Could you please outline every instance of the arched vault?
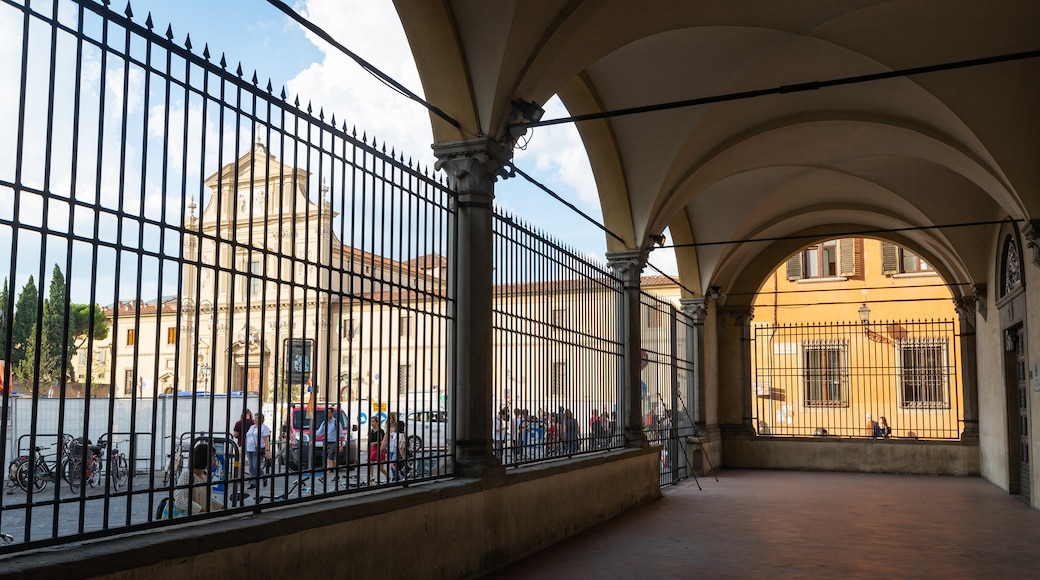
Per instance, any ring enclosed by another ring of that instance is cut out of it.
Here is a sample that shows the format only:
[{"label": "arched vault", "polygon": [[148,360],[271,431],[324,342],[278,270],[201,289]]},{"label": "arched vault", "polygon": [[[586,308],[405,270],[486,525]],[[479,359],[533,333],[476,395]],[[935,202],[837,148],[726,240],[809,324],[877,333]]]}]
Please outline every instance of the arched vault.
[{"label": "arched vault", "polygon": [[[394,0],[414,53],[427,99],[456,119],[459,128],[432,116],[435,139],[441,143],[488,135],[509,147],[508,126],[517,120],[514,100],[542,103],[557,93],[573,116],[736,93],[790,87],[992,57],[992,62],[877,80],[586,121],[577,124],[593,168],[606,226],[625,240],[606,240],[612,250],[650,246],[649,236],[670,227],[683,285],[697,293],[714,284],[738,284],[735,274],[764,260],[772,265],[810,240],[722,245],[714,243],[817,232],[824,237],[841,229],[927,228],[880,236],[921,251],[943,269],[948,280],[969,283],[985,280],[990,253],[977,239],[994,235],[1002,218],[1029,220],[1040,216],[1040,179],[1035,153],[1040,147],[1040,58],[1011,58],[1040,48],[1040,3],[1024,0],[988,3],[969,0],[785,2],[756,5],[714,2],[545,0],[541,2],[449,0]],[[988,226],[939,227],[981,222]]]}]

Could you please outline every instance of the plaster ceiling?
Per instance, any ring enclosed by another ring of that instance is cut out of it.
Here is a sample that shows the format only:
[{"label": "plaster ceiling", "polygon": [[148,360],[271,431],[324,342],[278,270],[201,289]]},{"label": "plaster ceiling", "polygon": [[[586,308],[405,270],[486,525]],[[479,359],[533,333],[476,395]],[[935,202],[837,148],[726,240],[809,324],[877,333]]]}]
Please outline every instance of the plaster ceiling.
[{"label": "plaster ceiling", "polygon": [[[1004,219],[1035,219],[1040,212],[1040,175],[1036,161],[1040,146],[1040,57],[1014,61],[578,123],[597,181],[607,227],[626,236],[624,248],[647,247],[650,235],[670,227],[679,242],[704,242],[815,231],[827,236],[826,226],[920,227]],[[1040,3],[1029,0],[797,0],[781,2],[546,0],[537,2],[464,0],[395,0],[429,99],[461,122],[463,131],[433,119],[435,139],[445,143],[481,134],[504,140],[515,98],[543,102],[558,93],[573,116],[626,108],[1039,50]],[[910,242],[958,282],[981,283],[989,275],[995,226],[980,228],[927,229],[891,237]],[[735,284],[746,267],[767,250],[764,244],[698,246],[678,253],[681,279],[696,292],[714,283]]]}]

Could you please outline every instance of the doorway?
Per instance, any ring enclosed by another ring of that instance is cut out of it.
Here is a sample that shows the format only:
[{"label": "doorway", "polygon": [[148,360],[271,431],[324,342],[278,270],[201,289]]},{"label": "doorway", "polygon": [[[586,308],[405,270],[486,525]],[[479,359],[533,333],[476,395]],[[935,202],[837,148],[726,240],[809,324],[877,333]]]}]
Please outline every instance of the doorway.
[{"label": "doorway", "polygon": [[1009,492],[1018,495],[1021,500],[1029,504],[1031,500],[1031,483],[1029,425],[1029,397],[1024,328],[1021,323],[1006,330],[1005,367],[1005,377],[1008,396],[1008,430],[1009,452]]}]

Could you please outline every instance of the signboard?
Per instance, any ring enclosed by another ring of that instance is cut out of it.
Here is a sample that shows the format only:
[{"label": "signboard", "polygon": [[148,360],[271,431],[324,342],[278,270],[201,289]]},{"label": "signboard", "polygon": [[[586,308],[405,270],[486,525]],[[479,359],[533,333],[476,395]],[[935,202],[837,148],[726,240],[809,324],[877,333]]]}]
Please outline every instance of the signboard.
[{"label": "signboard", "polygon": [[302,385],[307,383],[311,375],[311,365],[313,350],[313,339],[286,339],[284,360],[286,365],[285,373],[287,385]]}]

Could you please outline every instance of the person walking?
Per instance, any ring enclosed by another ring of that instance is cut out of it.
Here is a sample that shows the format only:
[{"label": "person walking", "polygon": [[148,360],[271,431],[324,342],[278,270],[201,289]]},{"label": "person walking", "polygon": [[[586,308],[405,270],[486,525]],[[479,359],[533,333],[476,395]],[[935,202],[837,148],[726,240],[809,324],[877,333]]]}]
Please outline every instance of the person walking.
[{"label": "person walking", "polygon": [[[271,436],[270,428],[264,424],[264,416],[261,412],[256,415],[255,423],[249,429],[246,435],[246,450],[249,462],[250,470],[249,476],[252,480],[247,488],[252,489],[256,487],[256,480],[260,473],[260,465],[263,458],[271,458],[272,454],[270,442]],[[265,487],[267,483],[265,479],[264,483]]]},{"label": "person walking", "polygon": [[327,469],[331,470],[335,470],[337,466],[337,460],[341,447],[343,443],[344,435],[337,416],[337,410],[332,407],[326,407],[326,419],[318,429],[318,433],[324,436],[324,449]]}]

